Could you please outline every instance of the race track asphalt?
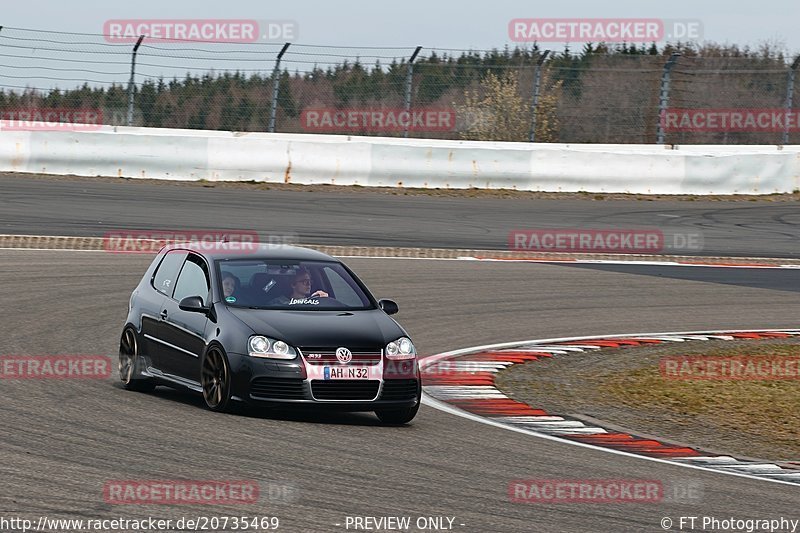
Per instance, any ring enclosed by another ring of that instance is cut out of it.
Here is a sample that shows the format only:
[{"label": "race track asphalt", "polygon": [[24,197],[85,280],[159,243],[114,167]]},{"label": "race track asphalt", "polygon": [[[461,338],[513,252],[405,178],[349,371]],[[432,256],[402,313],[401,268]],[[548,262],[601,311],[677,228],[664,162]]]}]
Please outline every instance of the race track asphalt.
[{"label": "race track asphalt", "polygon": [[[510,231],[522,229],[657,229],[667,236],[664,253],[684,255],[800,258],[800,212],[793,201],[771,201],[769,197],[752,201],[593,200],[597,195],[585,195],[584,199],[457,197],[437,194],[407,195],[385,192],[346,190],[268,190],[214,187],[124,179],[0,175],[0,233],[11,234],[101,236],[112,230],[167,230],[190,229],[258,231],[263,240],[272,235],[294,235],[304,244],[485,249],[507,249]],[[701,246],[681,248],[685,240],[674,240],[674,235],[697,236]]]},{"label": "race track asphalt", "polygon": [[[405,428],[381,427],[371,414],[269,414],[219,415],[205,410],[199,397],[162,388],[149,395],[124,391],[113,380],[0,380],[4,404],[0,410],[0,516],[167,518],[222,515],[279,516],[282,531],[343,531],[346,516],[455,516],[454,532],[586,531],[661,531],[661,517],[702,516],[749,518],[797,518],[798,487],[727,476],[589,450],[490,427],[423,406],[415,422]],[[632,272],[542,264],[373,259],[347,259],[378,297],[392,297],[400,303],[398,319],[409,331],[423,355],[481,344],[548,337],[660,331],[797,327],[797,270],[777,276],[770,270],[703,269],[703,280],[657,275],[656,271]],[[0,354],[115,354],[129,294],[152,257],[89,252],[0,250]],[[98,234],[97,220],[110,224],[202,225],[211,213],[227,213],[226,223],[233,227],[252,221],[259,195],[229,192],[213,197],[204,190],[184,191],[179,210],[173,209],[181,188],[163,190],[130,184],[88,187],[58,202],[54,184],[44,181],[40,193],[17,181],[4,179],[1,214],[4,233]],[[439,200],[415,198],[402,210],[395,200],[346,197],[330,205],[314,192],[282,196],[285,209],[276,209],[277,199],[264,200],[264,226],[303,224],[302,210],[324,209],[331,214],[310,219],[331,243],[345,237],[349,227],[361,243],[394,238],[378,226],[352,214],[360,203],[375,221],[388,211],[391,223],[408,221],[394,239],[410,244],[427,223],[423,244],[456,246],[459,234],[489,244],[502,235],[501,217],[520,224],[531,212],[523,201],[515,209],[483,209],[478,216],[458,200],[442,207]],[[107,481],[133,479],[248,479],[293,487],[296,499],[235,506],[123,506],[104,503],[103,486]],[[702,488],[699,498],[685,503],[661,503],[524,505],[509,503],[508,484],[515,479],[645,479],[676,485],[692,483]],[[753,225],[762,212],[773,223],[786,206],[715,205],[720,249],[773,256],[797,251],[782,245],[779,228],[744,230],[736,221]],[[610,215],[621,207],[586,201],[587,211],[566,211],[573,219],[632,221]],[[672,207],[700,220],[714,207],[691,204]],[[640,208],[652,214],[669,206],[649,203]],[[559,220],[557,203],[549,206],[550,221]],[[639,213],[640,203],[631,203],[628,216]],[[724,237],[727,232],[741,232],[742,239]]]}]

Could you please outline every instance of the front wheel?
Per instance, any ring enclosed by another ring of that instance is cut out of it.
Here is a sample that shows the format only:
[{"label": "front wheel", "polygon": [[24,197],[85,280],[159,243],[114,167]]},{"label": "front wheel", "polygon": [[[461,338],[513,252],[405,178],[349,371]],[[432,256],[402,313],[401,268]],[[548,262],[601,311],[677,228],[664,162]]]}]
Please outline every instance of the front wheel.
[{"label": "front wheel", "polygon": [[204,399],[208,408],[213,411],[219,412],[223,412],[227,410],[231,401],[231,377],[230,368],[226,357],[219,348],[211,348],[204,356],[201,366],[201,384]]},{"label": "front wheel", "polygon": [[419,409],[420,404],[419,401],[413,407],[398,409],[384,409],[376,410],[375,413],[382,423],[392,425],[401,425],[409,423],[410,421],[414,419]]}]

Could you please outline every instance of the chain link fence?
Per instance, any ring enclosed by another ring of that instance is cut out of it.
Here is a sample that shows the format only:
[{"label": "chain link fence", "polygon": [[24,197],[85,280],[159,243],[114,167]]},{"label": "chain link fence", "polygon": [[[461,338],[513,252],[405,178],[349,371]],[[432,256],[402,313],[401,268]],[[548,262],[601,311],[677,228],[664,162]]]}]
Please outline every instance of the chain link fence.
[{"label": "chain link fence", "polygon": [[161,40],[145,36],[135,44],[111,42],[105,36],[1,27],[0,40],[0,129],[37,114],[30,111],[96,109],[103,124],[151,127],[461,139],[579,143],[764,144],[800,143],[797,66],[774,54],[730,53],[730,49],[677,54],[673,48],[619,48],[601,53],[550,53],[537,47],[485,51],[389,47],[357,48],[301,44],[249,43]]}]

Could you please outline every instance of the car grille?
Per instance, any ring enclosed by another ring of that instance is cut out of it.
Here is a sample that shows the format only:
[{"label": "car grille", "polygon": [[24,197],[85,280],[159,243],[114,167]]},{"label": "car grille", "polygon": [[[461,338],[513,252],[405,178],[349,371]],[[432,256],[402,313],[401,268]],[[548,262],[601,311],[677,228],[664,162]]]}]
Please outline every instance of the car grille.
[{"label": "car grille", "polygon": [[252,397],[286,399],[305,399],[303,380],[302,378],[280,378],[260,377],[253,380],[250,387],[250,393]]},{"label": "car grille", "polygon": [[410,400],[416,398],[418,390],[418,381],[414,379],[394,379],[390,380],[385,380],[381,396],[381,400],[392,400],[396,401],[405,400]]},{"label": "car grille", "polygon": [[318,400],[373,400],[377,395],[381,381],[375,380],[311,380],[311,386],[312,394]]},{"label": "car grille", "polygon": [[[336,357],[336,348],[304,347],[300,349],[306,361],[312,365],[322,365],[341,364]],[[368,366],[377,365],[381,360],[382,352],[379,348],[378,350],[360,351],[352,351],[352,360],[349,364],[354,364]]]}]

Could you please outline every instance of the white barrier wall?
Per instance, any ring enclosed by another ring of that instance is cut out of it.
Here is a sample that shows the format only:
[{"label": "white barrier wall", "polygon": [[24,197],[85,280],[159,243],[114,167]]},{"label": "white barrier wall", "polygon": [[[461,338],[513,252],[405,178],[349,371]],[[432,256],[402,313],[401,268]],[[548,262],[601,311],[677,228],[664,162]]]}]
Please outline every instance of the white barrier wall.
[{"label": "white barrier wall", "polygon": [[94,132],[34,131],[0,131],[0,171],[185,180],[251,180],[263,182],[440,188],[505,188],[534,191],[651,193],[664,194],[762,194],[791,192],[800,189],[800,146],[730,146],[584,145],[462,141],[295,134],[238,133],[216,131],[113,127],[105,126]]}]

